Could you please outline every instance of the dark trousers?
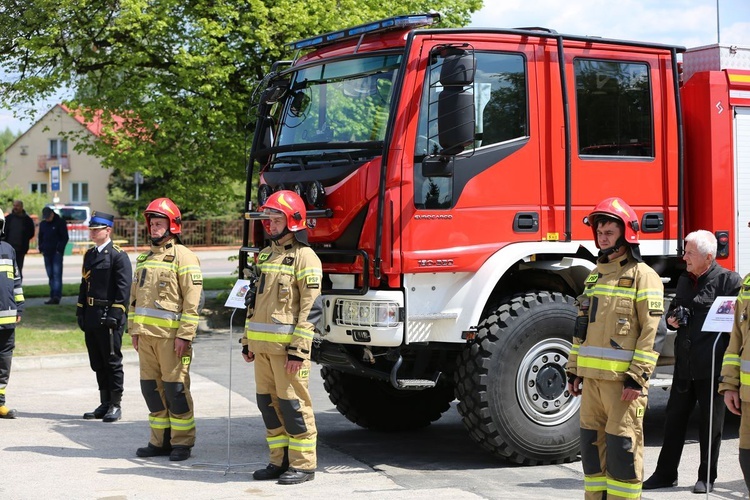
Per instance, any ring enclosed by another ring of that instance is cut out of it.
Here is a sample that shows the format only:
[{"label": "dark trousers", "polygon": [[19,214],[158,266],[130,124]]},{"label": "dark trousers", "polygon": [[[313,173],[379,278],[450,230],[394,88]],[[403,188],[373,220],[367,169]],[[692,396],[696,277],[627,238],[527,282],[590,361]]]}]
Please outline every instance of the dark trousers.
[{"label": "dark trousers", "polygon": [[49,280],[50,292],[50,297],[54,299],[60,299],[62,296],[62,286],[63,264],[63,254],[56,252],[52,254],[45,254],[43,255],[46,272]]},{"label": "dark trousers", "polygon": [[13,352],[15,345],[15,329],[0,329],[0,406],[4,405],[5,403],[6,388],[9,381]]},{"label": "dark trousers", "polygon": [[16,262],[22,278],[23,274],[23,268],[25,257],[25,252],[17,250],[16,251]]},{"label": "dark trousers", "polygon": [[708,438],[709,434],[710,402],[713,397],[713,410],[710,482],[714,482],[717,475],[717,464],[722,437],[722,433],[725,411],[723,396],[718,394],[716,381],[712,384],[709,379],[701,380],[681,380],[675,379],[672,386],[666,409],[666,417],[664,433],[664,442],[660,453],[655,473],[667,479],[677,479],[679,464],[684,445],[686,432],[689,419],[697,401],[699,408],[699,426],[700,462],[698,473],[698,480],[707,481]]},{"label": "dark trousers", "polygon": [[85,331],[85,341],[89,356],[90,366],[96,375],[99,391],[123,392],[124,386],[124,375],[122,361],[123,357],[121,351],[123,331],[119,329],[113,333],[114,354],[111,354],[111,348],[109,330],[105,328]]}]

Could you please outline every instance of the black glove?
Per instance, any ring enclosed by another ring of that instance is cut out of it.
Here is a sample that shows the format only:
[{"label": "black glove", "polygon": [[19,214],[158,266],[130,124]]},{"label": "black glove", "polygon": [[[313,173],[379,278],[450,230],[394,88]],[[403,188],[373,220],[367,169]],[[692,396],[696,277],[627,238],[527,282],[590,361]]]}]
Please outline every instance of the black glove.
[{"label": "black glove", "polygon": [[626,377],[626,378],[623,383],[625,388],[637,390],[642,390],[642,386],[636,381],[630,377]]},{"label": "black glove", "polygon": [[242,350],[242,354],[247,356],[248,354],[249,356],[249,349],[248,345],[243,345]]},{"label": "black glove", "polygon": [[107,317],[105,319],[105,326],[108,328],[117,329],[121,323],[123,315],[123,309],[111,307],[108,311]]},{"label": "black glove", "polygon": [[84,330],[84,319],[83,315],[78,315],[76,316],[78,327],[82,330]]}]

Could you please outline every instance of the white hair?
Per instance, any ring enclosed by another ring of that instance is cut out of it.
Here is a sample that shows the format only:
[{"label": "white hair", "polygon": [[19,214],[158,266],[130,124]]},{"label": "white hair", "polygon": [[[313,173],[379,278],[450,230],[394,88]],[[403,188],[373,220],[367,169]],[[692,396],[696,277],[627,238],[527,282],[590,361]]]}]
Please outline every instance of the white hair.
[{"label": "white hair", "polygon": [[685,242],[692,242],[700,253],[704,256],[710,255],[713,260],[716,256],[717,250],[717,239],[712,232],[705,230],[697,230],[688,234],[685,238]]}]

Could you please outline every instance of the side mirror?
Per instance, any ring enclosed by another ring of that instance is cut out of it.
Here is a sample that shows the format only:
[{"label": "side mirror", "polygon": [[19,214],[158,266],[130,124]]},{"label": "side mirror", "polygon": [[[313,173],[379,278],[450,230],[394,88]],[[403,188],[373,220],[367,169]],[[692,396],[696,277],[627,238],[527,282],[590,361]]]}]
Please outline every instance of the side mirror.
[{"label": "side mirror", "polygon": [[437,111],[438,141],[442,149],[438,154],[444,156],[454,156],[463,152],[466,147],[472,145],[475,139],[475,105],[473,87],[476,70],[476,61],[473,51],[464,47],[448,46],[441,46],[434,49],[432,56],[433,63],[440,65],[439,82],[440,90],[437,100]]},{"label": "side mirror", "polygon": [[[257,150],[260,151],[266,151],[273,146],[273,134],[274,120],[269,116],[267,116],[260,121],[259,126],[261,127],[260,134],[260,139]],[[270,154],[263,154],[261,155],[257,155],[256,158],[260,165],[266,165],[270,159]]]}]

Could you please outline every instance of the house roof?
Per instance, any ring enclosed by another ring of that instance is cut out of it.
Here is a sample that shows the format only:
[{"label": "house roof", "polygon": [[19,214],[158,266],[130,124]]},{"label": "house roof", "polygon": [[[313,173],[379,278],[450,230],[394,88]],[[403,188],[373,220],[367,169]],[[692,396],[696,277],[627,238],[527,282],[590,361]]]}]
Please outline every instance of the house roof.
[{"label": "house roof", "polygon": [[[73,118],[89,130],[90,132],[98,137],[101,136],[102,130],[102,122],[101,118],[102,112],[101,110],[95,110],[92,122],[86,122],[82,114],[78,111],[71,110],[63,104],[59,104],[60,107]],[[112,118],[115,128],[121,127],[124,122],[124,118],[114,115],[110,118]]]},{"label": "house roof", "polygon": [[[80,111],[74,111],[63,104],[56,104],[25,131],[14,140],[6,149],[8,149],[19,141],[35,126],[47,116],[52,113],[55,109],[59,108],[79,123],[91,133],[97,137],[101,137],[103,127],[101,118],[102,110],[95,111],[93,121],[87,122]],[[110,118],[114,121],[115,128],[122,126],[125,121],[123,117],[114,115]]]}]

